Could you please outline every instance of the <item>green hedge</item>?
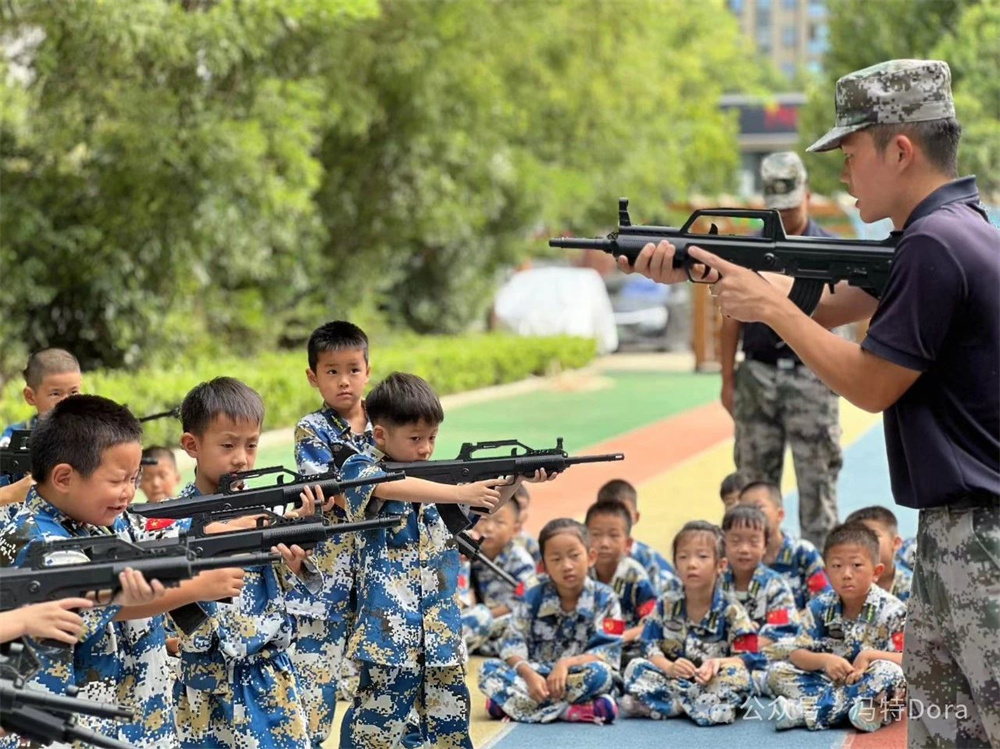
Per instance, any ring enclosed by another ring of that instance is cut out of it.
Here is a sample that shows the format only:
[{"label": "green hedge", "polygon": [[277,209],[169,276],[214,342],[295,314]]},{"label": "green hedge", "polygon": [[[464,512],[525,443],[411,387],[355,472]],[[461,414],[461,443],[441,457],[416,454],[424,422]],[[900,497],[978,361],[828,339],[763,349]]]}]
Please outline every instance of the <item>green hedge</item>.
[{"label": "green hedge", "polygon": [[[493,334],[456,337],[413,337],[398,339],[386,346],[372,346],[372,385],[392,371],[408,371],[424,377],[443,395],[516,381],[531,376],[582,367],[594,358],[596,351],[594,340],[562,336],[538,338]],[[239,377],[261,393],[267,409],[265,430],[293,426],[300,417],[318,407],[318,393],[309,386],[305,374],[307,360],[304,352],[282,352],[241,359],[229,356],[217,360],[182,363],[168,369],[128,371],[92,371],[84,374],[84,392],[103,395],[127,404],[138,415],[152,414],[176,406],[194,385],[217,376],[228,375]],[[33,411],[21,398],[22,382],[13,381],[6,384],[0,396],[0,422],[7,424],[27,418]],[[145,443],[176,445],[181,432],[178,420],[162,419],[146,424]]]}]

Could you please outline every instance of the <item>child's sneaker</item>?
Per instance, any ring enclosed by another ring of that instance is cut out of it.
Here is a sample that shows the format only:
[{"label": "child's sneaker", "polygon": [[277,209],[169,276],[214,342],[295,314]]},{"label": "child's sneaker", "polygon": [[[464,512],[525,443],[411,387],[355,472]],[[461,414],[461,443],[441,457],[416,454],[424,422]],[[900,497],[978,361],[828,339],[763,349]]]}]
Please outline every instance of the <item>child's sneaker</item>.
[{"label": "child's sneaker", "polygon": [[734,722],[736,715],[736,711],[733,705],[727,704],[719,704],[711,707],[709,711],[709,718],[713,724],[730,724]]},{"label": "child's sneaker", "polygon": [[652,712],[650,708],[634,696],[630,694],[625,694],[620,699],[620,708],[624,717],[647,718],[651,717]]},{"label": "child's sneaker", "polygon": [[491,718],[501,720],[508,717],[506,713],[502,710],[500,706],[491,699],[486,699],[486,709]]},{"label": "child's sneaker", "polygon": [[804,710],[802,704],[797,700],[788,699],[782,695],[774,699],[774,709],[777,713],[777,717],[775,721],[775,726],[776,730],[783,730],[806,725]]},{"label": "child's sneaker", "polygon": [[881,713],[877,706],[870,700],[859,700],[852,705],[849,711],[849,719],[851,724],[858,730],[864,732],[873,732],[881,728],[883,723]]},{"label": "child's sneaker", "polygon": [[589,722],[597,724],[613,723],[618,716],[618,708],[611,696],[603,695],[598,697],[594,701],[577,704],[572,704],[567,707],[562,717],[566,722]]}]

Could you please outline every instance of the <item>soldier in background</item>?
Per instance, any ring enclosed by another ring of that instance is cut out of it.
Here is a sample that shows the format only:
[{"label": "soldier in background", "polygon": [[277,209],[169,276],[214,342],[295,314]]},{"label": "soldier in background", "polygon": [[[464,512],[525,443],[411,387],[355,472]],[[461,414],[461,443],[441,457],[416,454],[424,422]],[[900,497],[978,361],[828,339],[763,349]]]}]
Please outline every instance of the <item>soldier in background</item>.
[{"label": "soldier in background", "polygon": [[[763,481],[780,486],[786,445],[791,447],[799,493],[799,514],[801,537],[822,549],[827,534],[838,522],[836,483],[842,463],[838,397],[810,371],[777,334],[764,323],[744,323],[724,317],[721,331],[722,403],[735,421],[734,460],[743,483]],[[766,208],[779,210],[786,235],[834,237],[810,218],[807,174],[801,159],[793,152],[777,152],[766,157],[760,166]],[[735,366],[736,350],[741,341],[745,359],[738,370]]]}]

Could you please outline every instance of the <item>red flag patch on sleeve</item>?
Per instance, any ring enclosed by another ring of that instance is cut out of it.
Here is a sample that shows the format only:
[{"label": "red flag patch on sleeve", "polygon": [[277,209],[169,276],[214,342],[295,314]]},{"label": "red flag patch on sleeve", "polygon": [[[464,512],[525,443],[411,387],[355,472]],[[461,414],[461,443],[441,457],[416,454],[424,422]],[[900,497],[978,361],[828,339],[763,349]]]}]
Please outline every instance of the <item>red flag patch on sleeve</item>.
[{"label": "red flag patch on sleeve", "polygon": [[517,586],[515,590],[515,596],[520,599],[524,596],[526,589],[524,581],[520,581]]},{"label": "red flag patch on sleeve", "polygon": [[788,625],[790,621],[789,609],[782,609],[772,610],[767,613],[766,622],[771,625]]},{"label": "red flag patch on sleeve", "polygon": [[752,634],[745,634],[738,637],[734,640],[733,647],[734,652],[747,653],[754,653],[758,652],[758,636],[754,633]]},{"label": "red flag patch on sleeve", "polygon": [[605,618],[603,621],[603,632],[610,635],[616,635],[620,636],[624,634],[625,628],[625,624],[624,620],[612,618]]},{"label": "red flag patch on sleeve", "polygon": [[153,531],[163,530],[168,528],[174,524],[174,519],[160,518],[147,518],[145,525],[146,532]]},{"label": "red flag patch on sleeve", "polygon": [[810,592],[814,594],[823,590],[829,586],[829,579],[824,571],[818,571],[808,578],[807,582],[807,586]]},{"label": "red flag patch on sleeve", "polygon": [[638,612],[640,618],[648,616],[656,607],[656,599],[651,599],[639,607]]},{"label": "red flag patch on sleeve", "polygon": [[893,646],[896,652],[903,652],[904,646],[904,631],[900,631],[892,634],[891,641]]},{"label": "red flag patch on sleeve", "polygon": [[467,576],[463,574],[460,574],[457,581],[458,587],[464,589],[469,586],[469,582]]}]

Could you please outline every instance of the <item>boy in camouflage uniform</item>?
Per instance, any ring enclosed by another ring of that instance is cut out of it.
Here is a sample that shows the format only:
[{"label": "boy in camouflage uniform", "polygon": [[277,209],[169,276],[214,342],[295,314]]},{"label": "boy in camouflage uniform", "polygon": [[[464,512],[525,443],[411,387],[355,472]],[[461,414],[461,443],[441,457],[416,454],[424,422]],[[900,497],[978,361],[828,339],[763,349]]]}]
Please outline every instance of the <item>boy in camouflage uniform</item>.
[{"label": "boy in camouflage uniform", "polygon": [[548,522],[539,536],[546,578],[517,602],[501,648],[501,659],[485,660],[479,674],[479,689],[488,696],[487,711],[495,718],[509,717],[520,722],[549,722],[559,719],[575,722],[609,723],[617,717],[617,707],[610,695],[619,668],[623,625],[618,599],[609,587],[588,577],[587,570],[597,554],[590,550],[586,528],[574,520],[558,519]]},{"label": "boy in camouflage uniform", "polygon": [[[287,609],[292,616],[295,632],[292,654],[314,749],[318,749],[332,732],[338,691],[352,698],[356,685],[353,664],[343,657],[356,606],[355,575],[356,566],[354,534],[342,534],[316,545],[311,560],[323,576],[323,589],[317,597],[300,590],[290,591]],[[333,321],[320,326],[311,335],[307,346],[309,366],[306,373],[310,383],[322,397],[324,406],[300,419],[295,430],[295,456],[298,472],[305,475],[324,473],[334,464],[341,465],[349,453],[374,451],[372,431],[364,406],[363,396],[370,374],[368,338],[361,329],[347,321]],[[339,522],[346,522],[346,513],[342,507],[334,505],[325,508],[326,517]]]},{"label": "boy in camouflage uniform", "polygon": [[674,560],[683,584],[681,589],[664,593],[646,622],[642,637],[645,657],[633,660],[624,673],[626,695],[621,700],[626,715],[662,719],[686,714],[697,724],[703,726],[733,722],[738,708],[751,693],[751,684],[748,669],[757,655],[757,637],[755,628],[741,605],[723,593],[719,577],[724,566],[722,534],[717,526],[704,521],[691,521],[674,538]]},{"label": "boy in camouflage uniform", "polygon": [[632,659],[642,655],[641,637],[645,619],[655,607],[658,596],[645,570],[640,563],[629,555],[631,543],[631,513],[623,503],[610,502],[597,502],[588,509],[585,521],[590,539],[591,548],[597,557],[589,572],[592,579],[610,586],[618,597],[625,626],[622,638],[622,652],[621,665],[622,671]]},{"label": "boy in camouflage uniform", "polygon": [[814,545],[804,539],[793,539],[781,530],[781,524],[785,516],[780,486],[765,482],[754,482],[746,486],[740,494],[740,503],[758,508],[768,520],[768,542],[764,558],[765,564],[784,577],[792,591],[797,608],[802,612],[810,599],[830,590],[830,585],[822,557]]},{"label": "boy in camouflage uniform", "polygon": [[[658,593],[679,589],[680,581],[674,568],[664,556],[643,542],[634,539],[631,549],[631,556],[643,566]],[[637,491],[629,482],[621,479],[614,479],[606,483],[598,490],[597,502],[616,501],[623,503],[629,510],[632,516],[632,528],[634,529],[640,518]]]},{"label": "boy in camouflage uniform", "polygon": [[[184,749],[312,749],[290,655],[292,628],[285,602],[286,590],[301,585],[317,593],[323,583],[319,575],[305,560],[306,553],[298,547],[280,547],[285,563],[245,569],[243,591],[229,603],[209,602],[200,605],[209,618],[197,630],[180,638],[180,674],[174,692],[178,730]],[[215,493],[222,475],[253,469],[265,409],[258,394],[237,379],[221,377],[195,387],[181,403],[182,447],[196,462],[196,480],[179,493],[181,498]]]},{"label": "boy in camouflage uniform", "polygon": [[[347,655],[359,664],[360,678],[355,698],[342,722],[340,747],[395,748],[403,737],[411,709],[417,707],[422,741],[444,749],[470,748],[468,690],[464,681],[466,656],[456,595],[460,557],[434,503],[457,503],[491,512],[508,499],[522,480],[520,476],[507,486],[505,478],[452,486],[414,478],[348,490],[345,507],[351,521],[386,515],[399,518],[399,526],[358,534],[358,607],[356,628],[350,636]],[[381,459],[407,462],[431,458],[438,429],[444,417],[438,397],[426,382],[413,375],[394,373],[373,389],[365,402],[377,449],[375,457],[362,453],[349,457],[342,468],[345,480],[381,475]]]},{"label": "boy in camouflage uniform", "polygon": [[[41,350],[32,354],[23,373],[26,385],[22,392],[25,401],[36,409],[36,414],[26,421],[9,425],[0,434],[0,448],[8,447],[14,431],[33,429],[38,417],[49,412],[56,404],[67,397],[81,392],[82,382],[79,364],[73,355],[62,349],[51,348]],[[31,475],[19,474],[0,474],[0,528],[14,518],[25,498],[33,482]]]},{"label": "boy in camouflage uniform", "polygon": [[[722,525],[727,565],[721,576],[722,590],[742,605],[757,629],[758,637],[758,650],[779,639],[797,636],[800,630],[800,618],[791,589],[783,577],[762,563],[768,539],[767,519],[761,511],[748,505],[736,505],[726,512]],[[747,659],[755,694],[769,694],[766,684],[766,658],[758,651],[757,658]]]},{"label": "boy in camouflage uniform", "polygon": [[775,706],[778,713],[776,726],[779,730],[803,725],[813,730],[835,726],[846,718],[860,731],[873,732],[894,718],[894,706],[905,698],[905,681],[901,667],[906,607],[874,583],[881,570],[878,537],[864,525],[857,523],[838,526],[829,534],[824,552],[834,589],[811,600],[803,618],[802,633],[797,637],[782,640],[764,649],[773,662],[768,669],[768,684],[777,698]]},{"label": "boy in camouflage uniform", "polygon": [[[135,494],[140,466],[141,426],[127,409],[104,398],[79,395],[62,401],[34,426],[32,437],[32,469],[37,482],[13,522],[0,534],[0,565],[17,567],[26,563],[31,544],[36,541],[115,534],[127,537],[128,528],[120,515]],[[41,667],[29,683],[53,694],[64,694],[77,687],[81,698],[122,704],[135,710],[136,720],[121,722],[81,715],[81,724],[106,736],[146,749],[177,747],[162,615],[150,616],[150,608],[159,612],[164,590],[155,580],[150,587],[138,572],[122,575],[122,590],[109,605],[80,610],[83,626],[79,640],[69,647],[48,647],[32,643]]]},{"label": "boy in camouflage uniform", "polygon": [[896,554],[902,546],[903,541],[898,535],[898,522],[894,513],[887,508],[880,506],[871,506],[853,512],[845,519],[845,523],[859,522],[869,528],[879,538],[880,552],[880,562],[885,569],[875,582],[884,590],[897,597],[901,602],[906,603],[910,596],[913,575],[911,570],[896,563]]},{"label": "boy in camouflage uniform", "polygon": [[517,597],[537,583],[535,564],[528,551],[514,540],[520,509],[517,500],[512,500],[492,514],[480,519],[476,526],[476,531],[482,538],[480,549],[485,557],[518,581],[518,586],[513,588],[478,558],[471,561],[469,582],[476,601],[487,608],[490,617],[488,637],[473,650],[483,655],[495,656],[499,653],[500,641]]}]

